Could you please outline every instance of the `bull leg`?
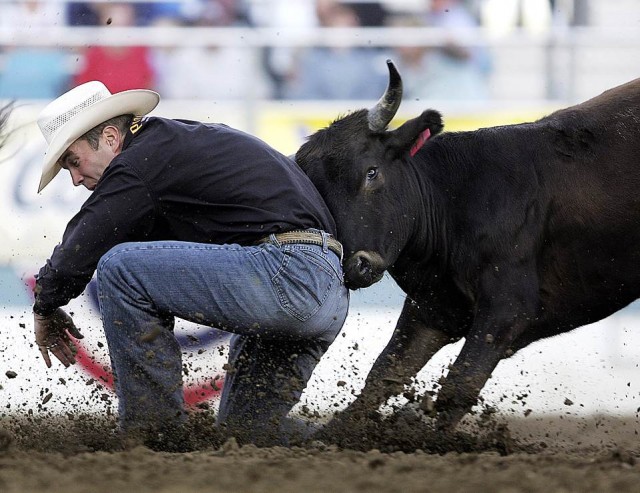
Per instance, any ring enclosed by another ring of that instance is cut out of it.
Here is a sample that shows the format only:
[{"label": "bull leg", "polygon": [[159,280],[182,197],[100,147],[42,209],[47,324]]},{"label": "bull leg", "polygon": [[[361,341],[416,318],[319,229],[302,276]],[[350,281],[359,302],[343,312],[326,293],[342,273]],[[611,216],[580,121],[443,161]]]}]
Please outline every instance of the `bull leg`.
[{"label": "bull leg", "polygon": [[439,330],[426,326],[420,317],[416,304],[407,298],[391,339],[374,364],[366,380],[364,388],[356,400],[342,413],[341,418],[362,418],[374,411],[389,398],[402,392],[405,385],[411,384],[411,379],[418,373],[437,351],[447,344],[451,342],[450,336]]},{"label": "bull leg", "polygon": [[[485,279],[483,292],[488,293],[480,300],[477,315],[460,352],[443,382],[436,401],[436,410],[438,414],[438,428],[445,430],[452,430],[478,401],[479,394],[499,362],[512,354],[518,338],[529,326],[528,320],[534,315],[537,290],[535,276],[529,275],[521,270],[513,269],[512,275],[498,279],[493,275],[488,283]],[[521,285],[519,279],[525,279],[529,281],[527,285]],[[501,281],[499,290],[496,281]]]},{"label": "bull leg", "polygon": [[480,392],[501,359],[503,359],[508,348],[503,344],[493,344],[487,343],[485,338],[480,334],[469,337],[465,343],[458,357],[452,365],[448,374],[444,380],[438,394],[436,402],[436,410],[438,414],[438,427],[447,430],[453,429],[464,416],[477,403]]}]

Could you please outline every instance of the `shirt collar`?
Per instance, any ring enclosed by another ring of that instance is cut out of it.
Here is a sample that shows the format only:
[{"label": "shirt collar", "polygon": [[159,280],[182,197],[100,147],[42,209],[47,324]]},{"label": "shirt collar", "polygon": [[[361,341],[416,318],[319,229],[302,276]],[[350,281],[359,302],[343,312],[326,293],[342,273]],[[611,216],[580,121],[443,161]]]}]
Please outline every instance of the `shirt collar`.
[{"label": "shirt collar", "polygon": [[140,117],[138,116],[133,118],[132,122],[125,136],[123,144],[123,150],[127,148],[130,144],[135,136],[143,129],[146,124],[148,120],[146,117]]}]

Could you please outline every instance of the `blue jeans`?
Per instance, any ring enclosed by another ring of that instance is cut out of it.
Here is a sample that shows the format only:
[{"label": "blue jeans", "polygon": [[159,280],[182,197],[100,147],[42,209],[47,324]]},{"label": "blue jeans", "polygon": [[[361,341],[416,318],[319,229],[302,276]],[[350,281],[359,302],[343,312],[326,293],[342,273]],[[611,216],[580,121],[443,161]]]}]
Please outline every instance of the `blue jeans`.
[{"label": "blue jeans", "polygon": [[102,257],[97,268],[98,297],[115,380],[115,388],[119,401],[119,419],[122,430],[141,430],[178,424],[184,421],[181,350],[173,334],[174,317],[217,328],[233,333],[229,355],[229,366],[220,402],[218,421],[252,439],[262,432],[278,429],[279,424],[298,400],[317,363],[338,334],[347,315],[349,295],[344,285],[340,258],[324,246],[301,244],[263,244],[255,246],[219,245],[169,241],[119,244]]}]

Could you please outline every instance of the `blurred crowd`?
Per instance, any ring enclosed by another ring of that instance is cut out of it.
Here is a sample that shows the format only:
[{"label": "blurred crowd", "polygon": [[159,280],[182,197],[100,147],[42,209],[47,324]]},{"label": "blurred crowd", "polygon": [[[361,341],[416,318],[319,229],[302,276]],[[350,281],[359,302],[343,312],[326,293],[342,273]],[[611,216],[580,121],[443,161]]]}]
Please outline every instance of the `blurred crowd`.
[{"label": "blurred crowd", "polygon": [[[488,83],[492,68],[491,54],[486,48],[457,41],[460,31],[483,25],[482,7],[489,8],[494,0],[425,0],[414,2],[412,10],[390,9],[388,2],[317,0],[187,0],[145,2],[10,1],[5,0],[0,3],[0,30],[29,32],[29,36],[38,36],[39,29],[64,26],[96,28],[150,26],[195,27],[217,29],[228,27],[271,27],[280,29],[326,27],[346,28],[369,27],[438,27],[447,31],[447,42],[438,47],[413,45],[385,47],[373,46],[262,47],[258,50],[240,46],[200,46],[196,43],[172,47],[142,46],[104,46],[96,45],[72,47],[30,47],[5,43],[0,46],[0,99],[53,99],[75,85],[91,80],[102,80],[112,92],[135,88],[156,89],[164,98],[222,100],[248,98],[327,100],[334,99],[377,99],[385,88],[388,76],[384,59],[393,58],[406,81],[405,97],[416,99],[440,99],[481,100],[489,97]],[[496,7],[503,10],[512,4],[521,13],[538,5],[537,19],[550,18],[553,0],[501,0]]]}]

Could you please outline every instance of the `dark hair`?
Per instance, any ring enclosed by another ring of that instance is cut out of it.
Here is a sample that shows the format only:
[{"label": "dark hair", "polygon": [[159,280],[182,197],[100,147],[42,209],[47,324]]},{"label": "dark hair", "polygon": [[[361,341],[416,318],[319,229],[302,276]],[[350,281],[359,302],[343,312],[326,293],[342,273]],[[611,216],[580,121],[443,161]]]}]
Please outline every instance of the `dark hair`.
[{"label": "dark hair", "polygon": [[124,135],[130,126],[133,119],[134,115],[131,114],[121,115],[110,119],[98,125],[87,132],[78,139],[86,140],[93,149],[97,150],[99,146],[99,139],[104,128],[108,126],[114,126]]}]

